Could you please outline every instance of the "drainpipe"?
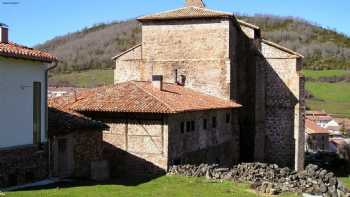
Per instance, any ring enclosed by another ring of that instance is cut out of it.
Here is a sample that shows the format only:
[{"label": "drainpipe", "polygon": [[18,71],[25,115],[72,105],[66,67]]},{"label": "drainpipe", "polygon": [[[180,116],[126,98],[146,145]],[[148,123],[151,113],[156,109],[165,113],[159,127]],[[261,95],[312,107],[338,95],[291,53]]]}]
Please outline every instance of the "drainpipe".
[{"label": "drainpipe", "polygon": [[51,167],[51,145],[48,133],[48,72],[53,69],[57,67],[58,63],[58,61],[53,61],[50,67],[49,65],[45,71],[45,95],[45,116],[45,136],[47,140],[48,144],[48,170],[49,176],[50,178],[52,174]]}]

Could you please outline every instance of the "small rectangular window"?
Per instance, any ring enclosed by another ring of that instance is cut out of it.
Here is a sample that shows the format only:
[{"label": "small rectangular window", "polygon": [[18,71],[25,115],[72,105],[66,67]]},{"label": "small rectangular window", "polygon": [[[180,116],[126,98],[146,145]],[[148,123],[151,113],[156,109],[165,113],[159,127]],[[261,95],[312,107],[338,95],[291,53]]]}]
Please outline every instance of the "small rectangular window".
[{"label": "small rectangular window", "polygon": [[184,122],[181,122],[181,133],[184,133],[185,131],[185,126]]},{"label": "small rectangular window", "polygon": [[192,122],[188,121],[186,123],[186,131],[189,132],[191,131],[191,123]]},{"label": "small rectangular window", "polygon": [[212,118],[212,127],[215,128],[217,127],[217,120],[215,116],[213,117]]},{"label": "small rectangular window", "polygon": [[41,82],[33,82],[33,144],[40,144],[41,142],[41,101]]},{"label": "small rectangular window", "polygon": [[191,121],[191,131],[195,131],[195,121]]},{"label": "small rectangular window", "polygon": [[207,128],[207,119],[203,119],[203,129],[206,130]]},{"label": "small rectangular window", "polygon": [[230,113],[227,113],[226,116],[226,123],[230,123],[231,118]]}]

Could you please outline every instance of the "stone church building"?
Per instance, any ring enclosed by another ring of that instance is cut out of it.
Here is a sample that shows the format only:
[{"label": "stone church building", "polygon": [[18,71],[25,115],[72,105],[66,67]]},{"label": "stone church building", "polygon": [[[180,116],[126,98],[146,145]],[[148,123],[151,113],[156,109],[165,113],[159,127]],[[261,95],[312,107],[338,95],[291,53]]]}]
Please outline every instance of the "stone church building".
[{"label": "stone church building", "polygon": [[227,152],[245,162],[257,161],[277,163],[282,166],[290,166],[302,170],[304,163],[304,102],[303,98],[304,80],[301,71],[303,56],[291,50],[272,42],[263,39],[259,27],[239,20],[231,13],[208,9],[202,0],[187,0],[184,7],[139,17],[138,21],[142,24],[142,43],[113,58],[116,62],[115,73],[115,84],[131,81],[150,81],[155,74],[164,78],[164,83],[174,83],[189,89],[224,100],[237,102],[242,106],[233,117],[237,118],[238,131],[232,131],[232,135],[237,139],[234,143],[238,148]]},{"label": "stone church building", "polygon": [[[50,168],[59,176],[92,176],[106,171],[99,169],[100,162],[107,162],[112,176],[118,176],[127,173],[144,175],[150,173],[167,171],[170,165],[185,164],[215,163],[225,167],[241,162],[261,161],[302,169],[304,165],[304,122],[303,79],[300,73],[303,57],[299,54],[269,41],[262,39],[259,27],[236,19],[234,14],[207,9],[201,0],[187,0],[184,8],[143,16],[138,18],[142,26],[142,43],[114,57],[116,63],[114,85],[78,91],[71,98],[52,100],[50,107],[55,109],[55,114],[65,117],[59,127],[51,124],[57,130],[50,135],[52,155]],[[96,122],[104,124],[96,129]]]}]

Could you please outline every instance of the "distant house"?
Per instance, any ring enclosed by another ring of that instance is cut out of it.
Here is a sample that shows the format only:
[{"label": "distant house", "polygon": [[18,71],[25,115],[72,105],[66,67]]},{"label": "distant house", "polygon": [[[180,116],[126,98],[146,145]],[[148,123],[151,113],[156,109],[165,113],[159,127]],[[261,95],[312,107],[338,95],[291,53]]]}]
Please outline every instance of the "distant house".
[{"label": "distant house", "polygon": [[330,141],[330,151],[332,152],[339,153],[341,147],[347,144],[346,140],[343,138],[341,138],[337,137],[339,138],[331,138]]},{"label": "distant house", "polygon": [[306,114],[306,118],[312,121],[313,121],[319,126],[323,128],[326,128],[330,133],[330,135],[335,136],[341,135],[340,128],[341,130],[341,127],[334,118],[329,115],[325,112],[315,111],[307,111]]},{"label": "distant house", "polygon": [[319,126],[314,122],[310,120],[306,119],[305,124],[305,139],[306,151],[313,152],[324,151],[328,151],[329,149],[329,134],[328,130]]},{"label": "distant house", "polygon": [[8,27],[2,24],[0,27],[0,95],[0,144],[0,188],[19,184],[46,177],[48,173],[47,168],[48,159],[46,150],[47,134],[47,107],[46,103],[47,73],[50,68],[54,67],[57,60],[55,57],[47,53],[23,46],[10,42],[8,38]]}]

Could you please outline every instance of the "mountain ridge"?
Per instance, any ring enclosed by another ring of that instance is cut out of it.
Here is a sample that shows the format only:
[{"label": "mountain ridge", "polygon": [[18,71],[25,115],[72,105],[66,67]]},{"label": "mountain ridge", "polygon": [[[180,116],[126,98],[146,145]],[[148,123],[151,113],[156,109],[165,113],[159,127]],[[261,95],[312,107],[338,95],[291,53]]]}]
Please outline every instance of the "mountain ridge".
[{"label": "mountain ridge", "polygon": [[[49,52],[55,55],[61,60],[55,72],[69,72],[96,69],[101,69],[112,68],[114,64],[111,58],[116,55],[132,47],[141,42],[141,25],[134,19],[129,20],[109,23],[102,23],[65,35],[57,37],[42,44],[36,46],[35,48]],[[274,16],[270,15],[256,15],[252,16],[236,15],[237,18],[260,27],[263,38],[274,42],[297,52],[305,56],[304,65],[305,68],[318,70],[325,69],[350,69],[350,37],[344,34],[317,25],[299,18]]]}]

